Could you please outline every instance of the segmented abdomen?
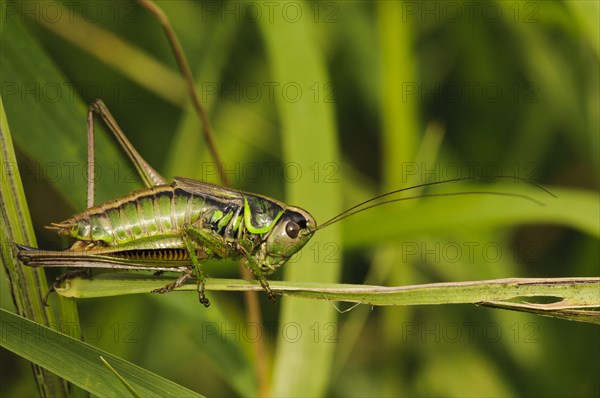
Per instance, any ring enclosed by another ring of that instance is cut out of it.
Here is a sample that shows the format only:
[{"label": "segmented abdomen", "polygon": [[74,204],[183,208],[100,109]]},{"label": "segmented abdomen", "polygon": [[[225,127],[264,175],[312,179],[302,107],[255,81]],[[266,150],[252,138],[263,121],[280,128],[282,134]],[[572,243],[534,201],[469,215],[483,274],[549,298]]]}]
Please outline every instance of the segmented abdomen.
[{"label": "segmented abdomen", "polygon": [[100,241],[110,246],[115,246],[148,237],[157,236],[180,235],[184,226],[197,223],[201,218],[211,220],[215,211],[223,210],[219,204],[200,196],[192,194],[179,188],[168,185],[163,185],[142,190],[88,209],[54,226],[61,235],[73,237],[79,240],[96,242]]}]

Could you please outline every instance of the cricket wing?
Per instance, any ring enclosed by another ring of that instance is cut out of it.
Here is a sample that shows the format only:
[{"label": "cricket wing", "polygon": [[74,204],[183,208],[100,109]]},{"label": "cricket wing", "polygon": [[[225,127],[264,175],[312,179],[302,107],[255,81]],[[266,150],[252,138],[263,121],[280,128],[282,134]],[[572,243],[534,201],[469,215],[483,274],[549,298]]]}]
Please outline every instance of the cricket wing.
[{"label": "cricket wing", "polygon": [[205,182],[183,177],[174,177],[176,187],[180,188],[190,193],[204,197],[208,197],[220,202],[233,202],[238,205],[243,205],[243,197],[242,193],[236,190]]}]

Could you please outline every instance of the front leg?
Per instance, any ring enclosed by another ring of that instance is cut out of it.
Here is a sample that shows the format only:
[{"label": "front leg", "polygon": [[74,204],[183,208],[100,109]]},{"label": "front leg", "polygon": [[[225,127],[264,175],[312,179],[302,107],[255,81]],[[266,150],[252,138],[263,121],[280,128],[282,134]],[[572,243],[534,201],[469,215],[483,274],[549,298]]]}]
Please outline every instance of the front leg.
[{"label": "front leg", "polygon": [[[187,226],[186,231],[187,235],[196,242],[208,249],[221,258],[225,258],[232,257],[233,254],[242,254],[246,260],[250,269],[266,292],[270,300],[275,302],[275,295],[272,291],[266,278],[263,273],[257,260],[250,254],[252,251],[252,244],[246,241],[245,245],[243,240],[237,242],[235,246],[235,250],[232,250],[232,246],[229,246],[223,237],[211,230],[204,230],[196,228],[192,226]],[[203,297],[204,285],[204,276],[198,262],[198,269],[195,265],[196,274],[201,275],[202,281],[199,285],[199,289],[201,289],[201,297]]]},{"label": "front leg", "polygon": [[198,229],[197,227],[191,225],[184,228],[184,240],[192,265],[194,274],[198,281],[198,287],[199,301],[207,308],[210,304],[205,295],[205,276],[201,265],[197,257],[194,242],[198,244],[221,258],[225,258],[230,255],[230,251],[225,240],[215,232],[211,230]]},{"label": "front leg", "polygon": [[261,269],[260,265],[256,259],[250,254],[248,249],[244,247],[243,243],[238,243],[238,250],[242,252],[247,262],[248,266],[253,273],[255,277],[259,282],[264,290],[265,290],[270,301],[274,303],[276,302],[276,297],[269,285],[268,281],[265,276]]},{"label": "front leg", "polygon": [[258,263],[255,258],[250,255],[246,255],[245,257],[249,267],[261,285],[264,290],[265,290],[270,301],[274,303],[276,302],[276,297],[269,285],[268,281],[264,275]]}]

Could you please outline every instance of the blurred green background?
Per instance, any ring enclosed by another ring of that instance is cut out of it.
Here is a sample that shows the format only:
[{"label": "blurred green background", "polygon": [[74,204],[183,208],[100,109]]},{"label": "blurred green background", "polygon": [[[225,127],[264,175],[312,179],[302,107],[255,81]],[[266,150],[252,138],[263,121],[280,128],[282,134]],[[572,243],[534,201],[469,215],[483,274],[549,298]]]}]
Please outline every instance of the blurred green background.
[{"label": "blurred green background", "polygon": [[[425,2],[377,1],[326,2],[215,2],[160,1],[180,39],[212,123],[231,186],[285,200],[311,194],[318,204],[293,203],[307,208],[321,222],[335,214],[317,202],[339,197],[341,208],[393,188],[459,176],[505,174],[534,180],[552,189],[584,190],[598,195],[600,162],[598,2]],[[264,325],[247,324],[242,295],[230,293],[210,294],[213,306],[205,311],[191,293],[160,296],[144,295],[78,301],[84,340],[203,394],[248,396],[269,390],[273,395],[406,396],[598,396],[600,389],[600,338],[597,326],[471,306],[431,306],[400,308],[356,308],[340,315],[325,301],[312,304],[329,313],[331,321],[310,323],[310,315],[286,312],[281,300],[274,306],[260,294]],[[65,2],[7,1],[2,3],[1,69],[2,95],[40,247],[58,249],[68,245],[42,226],[64,219],[85,207],[85,108],[97,96],[102,98],[142,156],[166,177],[180,175],[217,182],[213,161],[208,155],[170,49],[160,26],[134,2],[100,1]],[[412,217],[428,226],[412,232],[403,226],[403,219],[390,218],[383,244],[360,244],[369,233],[341,223],[339,239],[306,247],[301,260],[339,268],[341,282],[393,285],[515,277],[598,276],[600,257],[597,234],[565,222],[492,221],[479,226],[470,223],[436,227],[436,223],[464,203],[451,198],[435,200],[436,212],[413,212]],[[96,201],[107,200],[142,187],[108,134],[98,134],[96,150],[100,170]],[[37,395],[28,363],[2,350],[2,396]],[[298,109],[307,126],[320,124],[311,107],[322,109],[334,122],[312,145],[292,146],[289,109]],[[283,342],[292,347],[301,341],[327,357],[316,366],[298,365],[281,353]],[[266,345],[263,359],[268,369],[267,390],[257,380],[253,347],[259,339]],[[237,266],[214,266],[207,271],[214,277],[238,277]],[[320,79],[279,79],[316,66]],[[338,154],[313,159],[324,141],[337,148]],[[2,307],[10,309],[10,294],[3,280]],[[305,43],[308,52],[287,43]],[[285,66],[286,57],[303,60]]]}]

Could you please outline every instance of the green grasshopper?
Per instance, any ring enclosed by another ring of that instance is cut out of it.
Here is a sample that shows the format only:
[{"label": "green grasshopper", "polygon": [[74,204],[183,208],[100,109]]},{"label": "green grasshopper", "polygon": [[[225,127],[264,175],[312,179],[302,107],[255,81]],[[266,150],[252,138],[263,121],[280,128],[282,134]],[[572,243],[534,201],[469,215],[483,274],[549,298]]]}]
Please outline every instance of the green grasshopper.
[{"label": "green grasshopper", "polygon": [[[49,251],[18,245],[18,257],[25,265],[47,267],[73,267],[88,270],[94,268],[180,272],[181,276],[175,281],[152,292],[165,293],[183,285],[188,279],[195,277],[198,283],[199,301],[208,308],[209,302],[205,295],[205,276],[201,263],[203,259],[243,259],[272,301],[276,298],[266,278],[284,264],[308,242],[317,230],[324,228],[352,215],[384,204],[423,197],[474,194],[489,194],[521,197],[539,203],[530,197],[512,193],[484,192],[460,192],[440,194],[429,194],[391,199],[376,203],[372,202],[406,190],[432,185],[474,179],[469,177],[427,183],[386,193],[363,202],[333,217],[319,226],[309,212],[299,207],[291,206],[271,198],[177,176],[171,185],[146,162],[128,140],[102,101],[97,99],[88,109],[88,165],[91,175],[93,168],[94,113],[98,113],[116,137],[142,177],[147,188],[98,205],[94,205],[93,174],[88,180],[88,209],[63,221],[47,227],[60,235],[76,239],[75,243],[65,251]],[[72,275],[67,272],[59,281]],[[545,188],[532,183],[547,192]],[[513,179],[517,177],[499,176]]]},{"label": "green grasshopper", "polygon": [[[89,158],[93,162],[94,113],[100,114],[138,170],[147,188],[99,205],[93,206],[93,185],[88,185],[88,208],[66,220],[47,227],[66,237],[76,238],[76,242],[66,251],[46,251],[18,245],[18,258],[28,266],[99,268],[182,272],[180,279],[154,292],[163,293],[171,291],[193,276],[198,280],[199,301],[206,306],[210,304],[204,293],[205,276],[200,261],[209,258],[237,260],[243,258],[271,299],[276,299],[265,278],[286,262],[310,240],[317,228],[314,218],[306,210],[285,204],[274,199],[177,176],[171,185],[146,162],[128,140],[102,101],[97,99],[90,107],[88,113],[88,135],[91,139]],[[88,184],[94,184],[92,175]]]}]

